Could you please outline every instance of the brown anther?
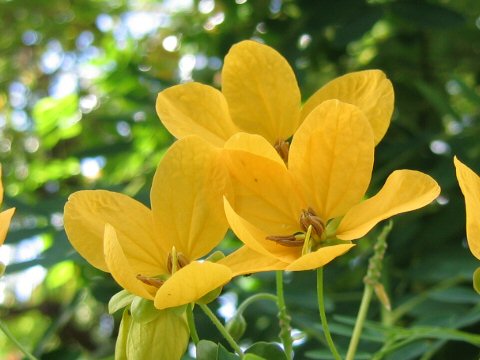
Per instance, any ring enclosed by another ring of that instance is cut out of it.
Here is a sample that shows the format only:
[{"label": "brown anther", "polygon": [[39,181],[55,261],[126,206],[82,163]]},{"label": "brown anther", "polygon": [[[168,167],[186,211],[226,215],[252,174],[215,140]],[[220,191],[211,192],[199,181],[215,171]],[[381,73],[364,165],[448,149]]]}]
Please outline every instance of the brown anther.
[{"label": "brown anther", "polygon": [[290,145],[288,141],[281,139],[275,143],[274,147],[277,152],[281,157],[285,163],[288,163],[289,147]]},{"label": "brown anther", "polygon": [[325,227],[321,219],[318,217],[313,209],[309,207],[308,210],[303,210],[299,220],[301,226],[304,231],[307,231],[308,227],[312,224],[313,230],[317,236],[321,236],[323,233],[325,229]]},{"label": "brown anther", "polygon": [[304,241],[303,239],[299,239],[293,235],[287,235],[285,236],[267,236],[266,239],[268,240],[275,241],[277,244],[289,247],[298,247],[303,246]]},{"label": "brown anther", "polygon": [[167,269],[170,274],[172,273],[173,264],[172,263],[172,254],[169,252],[167,259]]},{"label": "brown anther", "polygon": [[183,253],[180,252],[178,253],[177,254],[178,268],[182,268],[189,264],[189,260],[187,258]]},{"label": "brown anther", "polygon": [[146,284],[154,287],[159,288],[163,285],[165,281],[157,278],[145,276],[139,274],[135,277],[139,280]]},{"label": "brown anther", "polygon": [[[184,267],[190,263],[188,259],[183,253],[179,252],[176,254],[177,260],[176,258],[177,264],[177,270]],[[168,255],[167,262],[167,269],[169,273],[172,273],[173,267],[173,263],[172,254],[171,251]]]}]

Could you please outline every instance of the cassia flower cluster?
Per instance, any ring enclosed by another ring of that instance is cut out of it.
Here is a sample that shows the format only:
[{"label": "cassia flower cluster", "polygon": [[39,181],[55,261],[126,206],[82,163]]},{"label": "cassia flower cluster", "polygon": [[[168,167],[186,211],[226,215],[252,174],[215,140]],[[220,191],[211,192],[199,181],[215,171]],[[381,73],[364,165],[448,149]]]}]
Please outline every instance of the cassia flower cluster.
[{"label": "cassia flower cluster", "polygon": [[[156,110],[164,126],[178,139],[165,154],[155,173],[150,194],[151,209],[125,195],[104,190],[81,191],[71,195],[65,207],[65,228],[70,241],[77,251],[95,267],[109,273],[125,291],[114,299],[113,310],[126,306],[116,350],[118,356],[141,358],[140,348],[145,347],[159,358],[180,359],[188,343],[189,331],[184,314],[185,305],[208,302],[217,296],[220,288],[237,275],[274,270],[302,271],[319,268],[348,251],[381,220],[426,206],[439,195],[440,187],[430,176],[415,170],[394,170],[377,194],[368,198],[366,194],[372,177],[375,148],[388,130],[394,105],[394,91],[391,83],[380,70],[368,70],[347,74],[324,85],[302,105],[300,91],[293,70],[280,54],[268,46],[252,41],[243,41],[233,46],[224,60],[221,90],[194,82],[177,85],[162,91],[157,97]],[[470,246],[474,255],[480,258],[480,228],[479,224],[480,180],[469,172],[457,161],[457,174],[467,201],[467,228]],[[245,245],[226,257],[212,251],[222,240],[229,227]],[[164,334],[175,332],[174,340]]]}]

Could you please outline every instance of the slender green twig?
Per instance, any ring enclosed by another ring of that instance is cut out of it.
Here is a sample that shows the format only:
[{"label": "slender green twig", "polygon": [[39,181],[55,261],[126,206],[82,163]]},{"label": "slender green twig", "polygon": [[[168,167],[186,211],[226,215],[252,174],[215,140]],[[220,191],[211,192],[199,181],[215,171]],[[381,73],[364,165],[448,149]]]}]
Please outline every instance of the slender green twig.
[{"label": "slender green twig", "polygon": [[345,360],[353,360],[355,355],[366,317],[373,292],[373,286],[366,284],[364,290],[360,306],[355,325],[353,333],[350,342]]},{"label": "slender green twig", "polygon": [[278,303],[277,296],[267,293],[260,293],[253,295],[241,303],[237,309],[236,314],[242,314],[248,306],[255,302],[256,301],[266,300],[270,300],[276,303],[277,304]]},{"label": "slender green twig", "polygon": [[321,321],[322,326],[326,340],[332,354],[336,360],[341,360],[341,357],[338,352],[336,348],[330,333],[328,325],[326,316],[324,300],[323,281],[323,267],[317,268],[317,291],[318,307],[320,315]]},{"label": "slender green twig", "polygon": [[369,265],[367,273],[364,279],[365,286],[359,310],[345,360],[354,360],[355,355],[362,331],[374,290],[376,291],[377,296],[384,306],[390,309],[390,302],[386,293],[380,281],[383,259],[387,246],[386,239],[393,226],[393,222],[389,222],[383,229],[376,242],[373,254],[369,261]]},{"label": "slender green twig", "polygon": [[242,360],[244,356],[243,352],[239,346],[225,328],[223,324],[220,322],[216,316],[210,309],[207,305],[199,303],[200,307],[209,318],[232,348],[239,356]]},{"label": "slender green twig", "polygon": [[196,328],[193,313],[193,305],[191,302],[189,305],[188,303],[186,314],[187,312],[187,320],[190,332],[190,335],[195,345],[197,345],[199,341],[199,337]]},{"label": "slender green twig", "polygon": [[36,360],[38,359],[34,356],[28,351],[26,349],[13,335],[5,324],[0,319],[0,328],[3,332],[16,346],[28,359],[32,360]]},{"label": "slender green twig", "polygon": [[291,319],[287,312],[286,303],[285,304],[283,285],[283,271],[276,271],[276,279],[277,297],[278,315],[280,330],[280,337],[282,341],[287,359],[288,360],[292,360],[293,348],[293,341],[291,335],[291,330],[290,323]]}]

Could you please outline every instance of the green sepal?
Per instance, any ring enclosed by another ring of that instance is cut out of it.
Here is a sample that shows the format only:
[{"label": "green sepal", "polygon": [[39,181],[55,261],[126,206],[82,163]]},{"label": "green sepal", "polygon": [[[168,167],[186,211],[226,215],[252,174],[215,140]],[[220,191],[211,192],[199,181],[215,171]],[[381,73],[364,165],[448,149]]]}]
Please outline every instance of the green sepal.
[{"label": "green sepal", "polygon": [[196,301],[196,303],[205,304],[207,304],[211,302],[217,298],[220,295],[223,288],[223,286],[221,286],[209,292],[205,295]]},{"label": "green sepal", "polygon": [[218,250],[217,250],[206,258],[205,261],[209,261],[215,263],[225,258],[225,254],[222,251]]},{"label": "green sepal", "polygon": [[131,314],[134,321],[140,323],[147,323],[154,320],[159,316],[160,310],[156,309],[154,305],[153,301],[145,299],[141,297],[135,296],[131,304]]},{"label": "green sepal", "polygon": [[168,308],[172,311],[176,314],[176,315],[181,316],[186,312],[188,304],[184,304],[176,307]]},{"label": "green sepal", "polygon": [[243,335],[246,331],[247,325],[245,318],[241,314],[237,314],[229,320],[227,322],[225,326],[228,332],[235,340],[239,340]]},{"label": "green sepal", "polygon": [[127,345],[129,329],[132,321],[132,318],[128,309],[125,309],[123,313],[122,318],[119,329],[119,331],[115,347],[115,360],[127,360]]},{"label": "green sepal", "polygon": [[473,286],[476,292],[480,294],[480,267],[476,269],[473,275]]},{"label": "green sepal", "polygon": [[108,304],[108,310],[109,314],[112,314],[128,305],[130,305],[133,300],[135,296],[127,291],[123,290],[113,295]]},{"label": "green sepal", "polygon": [[179,316],[173,311],[169,309],[157,310],[158,316],[153,320],[146,323],[142,323],[132,320],[129,331],[126,351],[128,359],[157,359],[180,360],[184,354],[187,348],[190,336],[187,322],[186,315]]}]

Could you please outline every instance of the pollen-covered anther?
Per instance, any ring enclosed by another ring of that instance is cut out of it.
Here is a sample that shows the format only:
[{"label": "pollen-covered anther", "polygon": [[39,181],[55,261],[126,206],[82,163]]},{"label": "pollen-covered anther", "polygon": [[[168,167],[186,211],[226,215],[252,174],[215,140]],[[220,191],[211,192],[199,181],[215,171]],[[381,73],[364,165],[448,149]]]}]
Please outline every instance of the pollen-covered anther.
[{"label": "pollen-covered anther", "polygon": [[303,246],[304,242],[304,239],[296,235],[288,235],[284,236],[267,236],[266,239],[268,240],[275,241],[277,244],[289,247],[298,247]]},{"label": "pollen-covered anther", "polygon": [[308,210],[303,210],[301,215],[300,216],[300,224],[303,230],[306,231],[311,224],[313,228],[313,230],[317,236],[321,237],[325,229],[325,227],[320,217],[318,217],[313,209],[309,207]]},{"label": "pollen-covered anther", "polygon": [[290,145],[288,141],[281,139],[280,139],[274,144],[274,148],[284,161],[286,164],[288,161],[289,151],[289,147]]},{"label": "pollen-covered anther", "polygon": [[165,283],[165,281],[154,277],[150,277],[139,274],[135,277],[139,280],[146,284],[154,287],[159,288]]},{"label": "pollen-covered anther", "polygon": [[[176,252],[176,263],[175,270],[177,270],[182,268],[189,264],[190,262],[186,256],[182,253],[180,252]],[[167,262],[167,268],[169,273],[173,273],[172,272],[174,268],[173,263],[172,253],[171,251],[168,255]]]}]

